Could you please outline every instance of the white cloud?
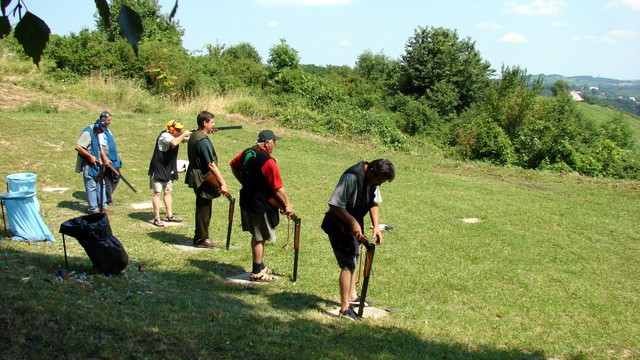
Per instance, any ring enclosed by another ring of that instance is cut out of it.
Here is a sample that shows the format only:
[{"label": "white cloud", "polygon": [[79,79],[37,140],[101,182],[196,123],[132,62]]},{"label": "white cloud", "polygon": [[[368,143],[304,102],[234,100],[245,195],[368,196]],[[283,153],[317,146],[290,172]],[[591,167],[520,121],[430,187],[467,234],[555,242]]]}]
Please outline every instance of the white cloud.
[{"label": "white cloud", "polygon": [[640,0],[613,0],[607,2],[606,5],[607,8],[615,8],[619,7],[628,8],[634,11],[640,11]]},{"label": "white cloud", "polygon": [[276,20],[272,20],[266,23],[267,28],[268,27],[276,27],[278,26],[278,22]]},{"label": "white cloud", "polygon": [[586,42],[598,45],[603,44],[616,44],[617,42],[618,41],[613,38],[608,36],[601,36],[588,35],[584,36],[575,36],[572,38],[574,41],[581,42]]},{"label": "white cloud", "polygon": [[594,35],[578,36],[574,36],[573,39],[575,41],[582,42],[586,42],[598,45],[603,45],[601,44],[609,45],[616,44],[620,43],[620,40],[629,39],[640,38],[640,32],[625,30],[611,30],[605,34],[598,36]]},{"label": "white cloud", "polygon": [[345,40],[342,40],[338,43],[342,46],[349,46],[351,45],[351,41],[347,39],[343,39]]},{"label": "white cloud", "polygon": [[512,43],[526,43],[527,41],[526,37],[521,34],[513,32],[510,32],[501,37],[499,41],[501,42]]},{"label": "white cloud", "polygon": [[565,22],[555,21],[551,23],[551,26],[555,28],[563,28],[567,27],[567,24]]},{"label": "white cloud", "polygon": [[496,23],[483,22],[485,23],[478,24],[478,28],[486,30],[497,30],[501,29],[501,25]]},{"label": "white cloud", "polygon": [[565,0],[534,0],[527,3],[523,3],[516,1],[511,1],[506,4],[505,12],[523,15],[557,15],[560,11],[561,8],[565,6]]},{"label": "white cloud", "polygon": [[623,30],[613,30],[606,33],[605,36],[607,36],[615,38],[635,38],[640,37],[640,32],[635,31]]},{"label": "white cloud", "polygon": [[353,0],[255,0],[256,4],[264,6],[294,5],[301,6],[308,6],[345,5],[349,5]]}]

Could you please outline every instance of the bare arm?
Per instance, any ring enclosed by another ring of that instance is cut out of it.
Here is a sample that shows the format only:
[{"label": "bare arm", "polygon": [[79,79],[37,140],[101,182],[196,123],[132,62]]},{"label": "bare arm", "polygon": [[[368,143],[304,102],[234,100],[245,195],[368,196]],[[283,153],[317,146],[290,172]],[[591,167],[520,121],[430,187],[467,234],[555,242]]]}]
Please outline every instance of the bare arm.
[{"label": "bare arm", "polygon": [[208,167],[211,173],[215,178],[219,186],[218,190],[219,190],[220,193],[228,193],[227,185],[222,176],[221,173],[218,168],[214,162],[210,162],[209,164],[208,162]]},{"label": "bare arm", "polygon": [[381,232],[379,228],[379,208],[377,205],[373,205],[375,206],[371,207],[369,212],[371,221],[373,228],[373,236],[374,236],[376,240],[376,244],[378,244],[382,243],[383,239],[383,237]]},{"label": "bare arm", "polygon": [[95,165],[97,161],[97,159],[87,151],[88,150],[78,144],[75,145],[75,150],[82,156],[86,158],[89,162],[90,164]]},{"label": "bare arm", "polygon": [[111,162],[106,155],[103,148],[101,146],[100,149],[100,156],[102,160],[102,162],[105,166],[109,167],[111,166]]},{"label": "bare arm", "polygon": [[288,196],[284,188],[285,187],[281,187],[275,191],[275,196],[281,203],[285,205],[284,214],[289,215],[293,213],[292,206],[290,202],[289,201]]},{"label": "bare arm", "polygon": [[173,139],[169,144],[171,147],[175,147],[179,145],[180,143],[184,141],[184,139],[190,136],[191,132],[189,130],[185,130],[181,132],[176,136]]}]

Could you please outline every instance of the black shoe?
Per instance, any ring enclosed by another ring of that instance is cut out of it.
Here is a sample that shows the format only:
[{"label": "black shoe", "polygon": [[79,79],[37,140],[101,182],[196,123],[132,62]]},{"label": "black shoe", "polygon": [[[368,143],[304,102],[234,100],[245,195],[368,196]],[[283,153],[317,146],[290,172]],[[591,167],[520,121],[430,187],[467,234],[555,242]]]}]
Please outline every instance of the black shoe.
[{"label": "black shoe", "polygon": [[360,316],[359,317],[351,305],[349,306],[347,310],[345,312],[339,311],[339,317],[353,321],[359,320],[357,321],[363,320]]}]

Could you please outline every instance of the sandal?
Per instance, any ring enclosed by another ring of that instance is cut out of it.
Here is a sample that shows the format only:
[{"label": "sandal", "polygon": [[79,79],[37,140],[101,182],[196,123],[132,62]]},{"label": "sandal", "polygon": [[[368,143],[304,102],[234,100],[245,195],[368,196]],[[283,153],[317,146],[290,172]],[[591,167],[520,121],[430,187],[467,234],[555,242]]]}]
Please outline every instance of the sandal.
[{"label": "sandal", "polygon": [[183,221],[183,219],[175,216],[176,215],[172,215],[172,216],[166,218],[166,221],[169,222],[174,222],[178,223]]},{"label": "sandal", "polygon": [[152,224],[157,227],[164,227],[165,225],[163,221],[159,218],[154,218]]},{"label": "sandal", "polygon": [[273,282],[275,279],[275,277],[271,275],[272,273],[271,269],[266,268],[261,271],[262,272],[256,273],[251,273],[250,276],[250,280],[260,282]]}]

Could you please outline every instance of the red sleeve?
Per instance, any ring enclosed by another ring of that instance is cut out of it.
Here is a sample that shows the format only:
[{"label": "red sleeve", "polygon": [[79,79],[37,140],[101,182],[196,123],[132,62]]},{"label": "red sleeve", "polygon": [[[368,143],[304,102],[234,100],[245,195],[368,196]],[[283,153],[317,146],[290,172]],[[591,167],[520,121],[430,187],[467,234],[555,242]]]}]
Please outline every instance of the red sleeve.
[{"label": "red sleeve", "polygon": [[242,171],[241,158],[244,151],[242,151],[234,157],[230,162],[229,165],[233,168],[237,169],[238,171]]},{"label": "red sleeve", "polygon": [[262,172],[266,179],[268,184],[274,191],[280,189],[283,185],[280,172],[276,162],[272,157],[264,163],[262,167]]}]

